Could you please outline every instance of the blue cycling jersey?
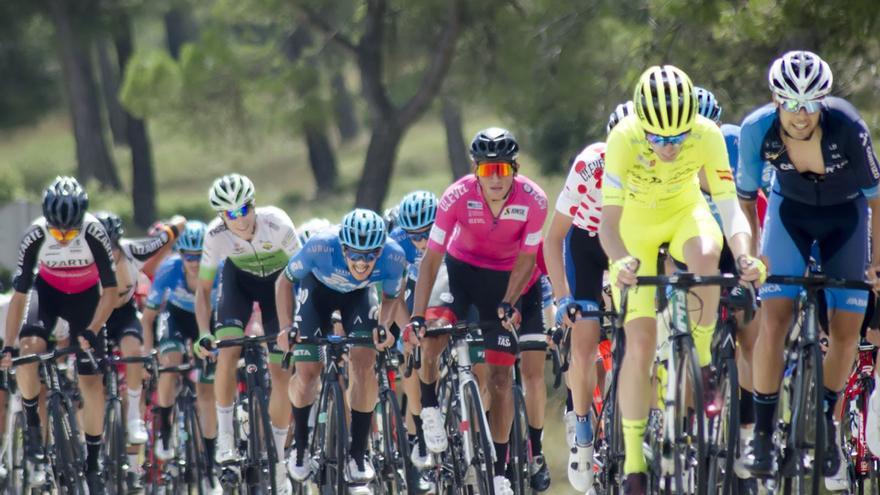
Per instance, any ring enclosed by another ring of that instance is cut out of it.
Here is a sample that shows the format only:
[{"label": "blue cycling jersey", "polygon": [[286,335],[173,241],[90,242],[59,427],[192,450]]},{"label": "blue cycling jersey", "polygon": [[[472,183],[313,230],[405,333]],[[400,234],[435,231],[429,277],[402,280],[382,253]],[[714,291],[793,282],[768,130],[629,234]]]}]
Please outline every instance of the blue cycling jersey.
[{"label": "blue cycling jersey", "polygon": [[401,227],[396,227],[390,232],[389,237],[398,243],[403,250],[408,264],[407,272],[407,276],[410,280],[417,281],[419,272],[419,267],[425,251],[419,250],[414,244],[405,231]]},{"label": "blue cycling jersey", "polygon": [[736,173],[738,163],[739,151],[740,127],[732,124],[721,124],[720,129],[724,137],[729,160],[729,164],[733,173]]},{"label": "blue cycling jersey", "polygon": [[841,98],[827,97],[821,110],[820,125],[822,130],[821,150],[825,166],[824,174],[800,173],[791,162],[781,137],[780,125],[775,104],[767,104],[746,117],[741,128],[739,164],[736,175],[737,190],[740,197],[747,200],[754,200],[762,181],[762,172],[766,162],[776,170],[771,189],[786,198],[806,204],[819,206],[845,203],[862,196],[872,198],[877,196],[880,174],[869,131],[865,123],[851,104]]},{"label": "blue cycling jersey", "polygon": [[[166,259],[160,264],[146,300],[146,306],[151,309],[158,309],[167,298],[167,302],[181,309],[191,313],[195,313],[195,293],[191,292],[187,283],[183,261],[179,255],[175,254]],[[219,275],[214,280],[211,299],[216,302]]]},{"label": "blue cycling jersey", "polygon": [[397,297],[401,288],[402,276],[407,264],[406,257],[403,250],[395,240],[388,239],[370,275],[366,280],[360,281],[353,277],[344,257],[343,249],[338,237],[338,229],[333,229],[313,235],[301,250],[290,259],[283,273],[292,283],[301,280],[311,273],[324,285],[338,292],[347,293],[366,287],[371,284],[380,283],[386,296],[392,298]]}]

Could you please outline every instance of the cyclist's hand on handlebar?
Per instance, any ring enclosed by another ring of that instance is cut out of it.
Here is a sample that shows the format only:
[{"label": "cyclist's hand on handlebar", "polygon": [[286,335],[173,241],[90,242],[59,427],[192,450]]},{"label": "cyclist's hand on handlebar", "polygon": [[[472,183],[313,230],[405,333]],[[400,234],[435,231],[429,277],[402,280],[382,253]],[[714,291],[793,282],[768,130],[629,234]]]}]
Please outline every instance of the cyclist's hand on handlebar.
[{"label": "cyclist's hand on handlebar", "polygon": [[426,329],[426,322],[424,316],[413,316],[410,321],[410,322],[404,329],[403,336],[404,342],[408,342],[416,346],[420,344],[420,340],[424,337]]},{"label": "cyclist's hand on handlebar", "polygon": [[873,286],[873,290],[876,292],[880,291],[880,264],[870,265],[866,273],[867,277],[867,282]]},{"label": "cyclist's hand on handlebar", "polygon": [[637,281],[637,273],[640,263],[638,259],[632,256],[626,256],[617,260],[612,263],[612,269],[617,272],[615,284],[619,289],[636,285]]},{"label": "cyclist's hand on handlebar", "polygon": [[566,295],[556,302],[556,326],[573,326],[581,309],[580,305],[577,304],[571,295]]},{"label": "cyclist's hand on handlebar", "polygon": [[194,342],[193,347],[194,354],[203,359],[207,359],[213,357],[214,345],[216,341],[216,337],[209,333],[204,333],[200,335],[199,339]]},{"label": "cyclist's hand on handlebar", "polygon": [[761,259],[748,255],[740,255],[737,259],[737,266],[740,273],[740,278],[747,282],[751,282],[758,286],[764,283],[767,277],[767,268],[765,264]]},{"label": "cyclist's hand on handlebar", "polygon": [[292,325],[290,325],[285,327],[280,330],[276,337],[276,344],[282,351],[287,352],[291,351],[292,344],[296,339],[296,328]]},{"label": "cyclist's hand on handlebar", "polygon": [[15,354],[15,349],[10,346],[6,346],[0,352],[2,355],[2,359],[0,359],[0,369],[6,370],[10,368],[12,364],[12,359]]},{"label": "cyclist's hand on handlebar", "polygon": [[521,322],[521,315],[515,306],[508,302],[501,302],[497,309],[498,317],[501,321],[504,328],[510,331],[515,331],[519,326]]},{"label": "cyclist's hand on handlebar", "polygon": [[98,335],[94,332],[88,329],[80,333],[78,337],[79,343],[83,351],[87,351],[91,349],[96,349],[99,344],[98,339]]},{"label": "cyclist's hand on handlebar", "polygon": [[377,351],[381,351],[393,346],[395,341],[393,334],[380,325],[374,328],[372,333],[374,345]]}]

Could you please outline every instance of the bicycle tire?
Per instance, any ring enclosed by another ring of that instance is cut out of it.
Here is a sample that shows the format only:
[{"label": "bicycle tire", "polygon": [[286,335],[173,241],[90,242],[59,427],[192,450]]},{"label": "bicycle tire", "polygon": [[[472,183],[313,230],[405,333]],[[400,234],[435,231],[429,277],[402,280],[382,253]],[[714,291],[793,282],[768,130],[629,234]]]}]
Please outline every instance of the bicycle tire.
[{"label": "bicycle tire", "polygon": [[382,409],[384,462],[392,469],[383,471],[388,488],[386,493],[397,494],[407,494],[410,487],[415,487],[415,471],[409,460],[410,456],[409,446],[405,423],[400,407],[393,392],[386,389],[380,396],[380,405]]},{"label": "bicycle tire", "polygon": [[54,461],[53,470],[56,476],[56,487],[60,494],[75,495],[89,495],[84,472],[85,460],[83,450],[77,444],[78,434],[74,422],[70,422],[72,417],[75,422],[75,416],[70,405],[63,400],[54,401],[50,400],[48,404],[51,418],[50,424],[52,429],[50,435],[53,443]]},{"label": "bicycle tire", "polygon": [[316,421],[311,452],[319,454],[319,471],[316,481],[321,495],[347,495],[347,485],[344,474],[344,469],[348,447],[348,434],[342,388],[339,383],[334,380],[324,384],[322,390],[319,410]]},{"label": "bicycle tire", "polygon": [[125,465],[127,461],[126,442],[122,414],[122,404],[120,399],[113,399],[106,405],[104,425],[105,439],[102,447],[104,462],[104,471],[106,475],[106,486],[112,494],[122,495],[126,494],[125,475]]},{"label": "bicycle tire", "polygon": [[457,390],[456,383],[457,379],[454,374],[450,374],[440,380],[440,385],[438,393],[439,404],[444,405],[445,419],[445,431],[449,440],[448,447],[440,456],[440,460],[437,464],[434,471],[434,480],[440,494],[448,495],[465,494],[466,490],[464,484],[468,468],[464,460],[463,436],[461,430],[462,421],[460,415],[460,398],[452,390]]},{"label": "bicycle tire", "polygon": [[508,452],[508,468],[512,474],[511,484],[515,495],[523,495],[530,492],[529,462],[531,458],[529,446],[527,409],[521,386],[513,385],[513,409],[514,413]]},{"label": "bicycle tire", "polygon": [[739,384],[735,359],[731,358],[724,360],[720,367],[718,388],[723,400],[722,412],[711,421],[710,438],[712,443],[708,447],[709,460],[708,469],[708,485],[711,493],[716,493],[724,495],[732,495],[735,491],[736,476],[733,469],[738,444],[739,420]]},{"label": "bicycle tire", "polygon": [[462,387],[461,402],[468,413],[467,430],[472,443],[474,455],[470,462],[475,472],[477,493],[481,495],[494,495],[494,483],[493,446],[489,438],[489,433],[482,422],[485,415],[480,398],[479,389],[474,381],[465,383]]},{"label": "bicycle tire", "polygon": [[248,403],[249,425],[248,448],[248,457],[251,464],[249,471],[246,477],[247,481],[248,493],[255,495],[265,495],[278,493],[275,485],[276,459],[277,455],[271,423],[267,409],[268,399],[261,389],[250,391]]},{"label": "bicycle tire", "polygon": [[183,411],[188,440],[185,452],[184,480],[188,487],[185,493],[192,493],[194,487],[196,495],[204,495],[204,491],[201,482],[206,475],[212,476],[212,473],[207,473],[207,463],[205,457],[205,451],[200,423],[191,398],[189,398],[185,404]]},{"label": "bicycle tire", "polygon": [[785,483],[783,492],[790,493],[804,494],[809,492],[815,495],[819,494],[823,483],[822,468],[824,448],[825,420],[823,416],[822,371],[822,353],[817,344],[807,344],[801,348],[798,357],[795,380],[796,408],[792,414],[794,456],[802,467],[804,462],[799,462],[812,448],[813,454],[813,472],[809,473],[800,466],[791,481]]},{"label": "bicycle tire", "polygon": [[[677,492],[685,491],[705,495],[707,487],[705,474],[706,464],[705,428],[702,378],[696,351],[690,335],[685,335],[675,341],[675,347],[673,351],[678,353],[676,380],[675,417],[672,418],[675,438],[673,440],[674,479]],[[690,391],[690,401],[686,400]],[[696,445],[696,451],[692,450]]]},{"label": "bicycle tire", "polygon": [[11,422],[11,431],[7,432],[7,435],[12,435],[9,440],[9,450],[6,456],[6,461],[8,464],[8,472],[5,493],[12,495],[16,495],[24,493],[24,487],[27,479],[26,474],[26,465],[24,455],[24,436],[25,420],[23,412],[16,412]]}]

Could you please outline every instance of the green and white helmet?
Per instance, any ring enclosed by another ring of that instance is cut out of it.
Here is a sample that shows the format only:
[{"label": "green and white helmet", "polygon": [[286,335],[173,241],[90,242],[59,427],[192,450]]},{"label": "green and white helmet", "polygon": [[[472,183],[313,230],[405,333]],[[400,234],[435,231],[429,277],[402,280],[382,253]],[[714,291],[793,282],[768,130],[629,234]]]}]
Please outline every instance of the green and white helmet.
[{"label": "green and white helmet", "polygon": [[228,211],[237,209],[248,203],[253,202],[254,198],[254,186],[251,180],[246,176],[235,173],[220,177],[215,180],[209,192],[209,198],[213,209],[217,211]]}]

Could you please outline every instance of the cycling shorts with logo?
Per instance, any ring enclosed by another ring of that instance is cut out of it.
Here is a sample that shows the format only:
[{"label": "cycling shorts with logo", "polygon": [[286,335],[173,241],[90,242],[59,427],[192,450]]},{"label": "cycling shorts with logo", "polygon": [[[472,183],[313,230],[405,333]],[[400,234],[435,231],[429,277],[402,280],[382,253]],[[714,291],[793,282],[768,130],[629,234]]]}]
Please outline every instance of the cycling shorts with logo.
[{"label": "cycling shorts with logo", "polygon": [[[608,258],[601,246],[597,235],[575,226],[571,226],[566,236],[564,246],[564,260],[567,279],[570,293],[583,311],[598,311],[602,304],[603,274],[608,267]],[[597,320],[594,316],[586,319]]]},{"label": "cycling shorts with logo", "polygon": [[[347,335],[356,336],[372,336],[372,332],[378,325],[378,297],[375,290],[370,286],[344,293],[331,289],[319,281],[312,273],[300,281],[300,287],[297,297],[297,311],[295,317],[295,324],[298,329],[299,335],[309,337],[329,334],[333,332],[331,317],[334,311],[339,311],[341,318],[341,324]],[[293,358],[295,362],[315,362],[319,360],[318,345],[294,345]]]},{"label": "cycling shorts with logo", "polygon": [[142,335],[143,331],[134,299],[132,298],[124,305],[114,310],[109,317],[105,326],[107,330],[107,338],[118,344],[126,336],[130,336],[136,338],[139,342],[143,343],[143,339]]}]

